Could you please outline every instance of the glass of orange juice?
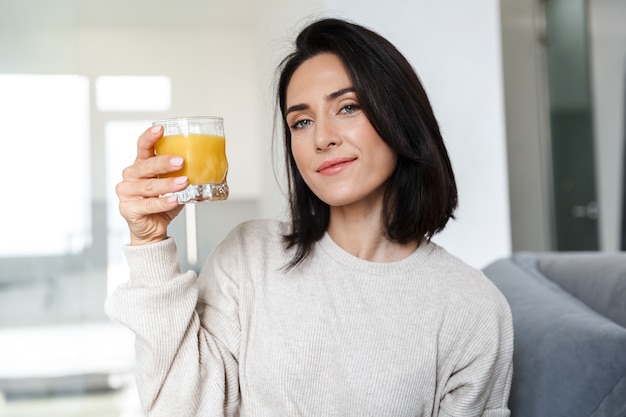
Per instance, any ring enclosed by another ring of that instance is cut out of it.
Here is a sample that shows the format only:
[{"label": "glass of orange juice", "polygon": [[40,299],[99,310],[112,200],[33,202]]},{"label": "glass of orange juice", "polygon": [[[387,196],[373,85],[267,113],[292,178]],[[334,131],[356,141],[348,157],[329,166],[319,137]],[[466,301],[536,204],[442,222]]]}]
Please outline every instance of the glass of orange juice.
[{"label": "glass of orange juice", "polygon": [[186,117],[162,120],[153,122],[153,125],[162,125],[164,130],[163,136],[155,145],[155,155],[174,155],[181,156],[184,160],[183,168],[178,171],[159,176],[161,177],[187,176],[190,184],[185,190],[175,193],[180,204],[204,201],[216,201],[228,199],[229,190],[226,179],[228,168],[228,164],[225,151],[225,138],[222,117],[206,117]]}]

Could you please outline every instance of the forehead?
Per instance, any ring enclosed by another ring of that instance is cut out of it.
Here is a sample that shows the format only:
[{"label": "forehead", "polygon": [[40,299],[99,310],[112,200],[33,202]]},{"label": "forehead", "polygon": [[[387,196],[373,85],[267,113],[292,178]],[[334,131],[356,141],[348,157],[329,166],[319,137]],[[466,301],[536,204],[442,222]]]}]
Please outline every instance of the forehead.
[{"label": "forehead", "polygon": [[334,54],[325,53],[317,55],[303,62],[296,70],[292,76],[287,86],[286,95],[287,103],[293,104],[302,100],[311,99],[315,96],[325,96],[339,89],[350,87],[352,83],[347,71],[339,57]]}]

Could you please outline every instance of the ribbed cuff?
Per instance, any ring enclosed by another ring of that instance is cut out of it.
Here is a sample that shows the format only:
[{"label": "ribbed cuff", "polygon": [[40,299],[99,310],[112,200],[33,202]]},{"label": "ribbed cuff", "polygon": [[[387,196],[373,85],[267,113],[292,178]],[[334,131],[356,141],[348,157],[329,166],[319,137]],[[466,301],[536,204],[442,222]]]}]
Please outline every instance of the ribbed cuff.
[{"label": "ribbed cuff", "polygon": [[132,246],[128,245],[123,247],[130,273],[130,281],[133,286],[157,286],[166,282],[178,276],[182,273],[180,259],[175,240],[170,237],[163,241],[144,245]]}]

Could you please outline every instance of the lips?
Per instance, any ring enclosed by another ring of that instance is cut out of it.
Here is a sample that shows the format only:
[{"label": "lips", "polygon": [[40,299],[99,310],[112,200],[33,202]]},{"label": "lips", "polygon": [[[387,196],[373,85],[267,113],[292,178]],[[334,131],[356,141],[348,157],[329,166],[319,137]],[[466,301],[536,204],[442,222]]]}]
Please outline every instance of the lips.
[{"label": "lips", "polygon": [[356,158],[334,158],[336,159],[329,160],[320,165],[317,171],[318,172],[324,175],[332,175],[337,173],[348,167],[352,162],[356,160]]}]

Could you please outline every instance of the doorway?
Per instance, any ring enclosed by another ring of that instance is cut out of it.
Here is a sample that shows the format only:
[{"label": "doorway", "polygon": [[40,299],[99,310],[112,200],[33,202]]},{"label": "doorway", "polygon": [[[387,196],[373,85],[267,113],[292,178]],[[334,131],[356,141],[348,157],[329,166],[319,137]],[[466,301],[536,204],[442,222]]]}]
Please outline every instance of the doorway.
[{"label": "doorway", "polygon": [[545,0],[545,41],[548,80],[550,141],[551,147],[553,206],[552,213],[554,225],[553,249],[560,251],[585,250],[599,250],[598,225],[599,212],[597,203],[593,116],[590,82],[588,8],[588,0]]}]

